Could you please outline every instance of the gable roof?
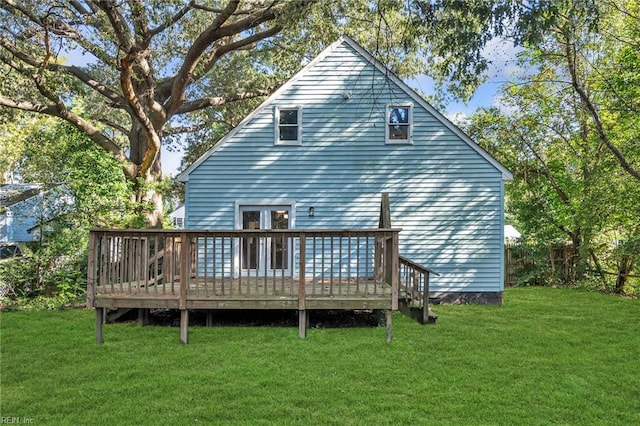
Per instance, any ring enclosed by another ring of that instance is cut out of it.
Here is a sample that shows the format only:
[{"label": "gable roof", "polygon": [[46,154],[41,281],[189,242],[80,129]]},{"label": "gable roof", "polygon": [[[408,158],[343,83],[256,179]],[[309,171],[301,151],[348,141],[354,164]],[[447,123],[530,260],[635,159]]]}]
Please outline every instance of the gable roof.
[{"label": "gable roof", "polygon": [[344,35],[328,47],[271,95],[250,114],[243,119],[240,123],[190,166],[176,177],[178,181],[185,182],[189,181],[189,174],[193,171],[230,139],[234,137],[241,129],[265,108],[286,91],[309,70],[331,53],[340,45],[346,44],[352,48],[369,63],[373,65],[376,69],[392,81],[418,104],[426,110],[500,172],[504,181],[512,179],[512,173],[454,124],[387,68],[350,37]]}]

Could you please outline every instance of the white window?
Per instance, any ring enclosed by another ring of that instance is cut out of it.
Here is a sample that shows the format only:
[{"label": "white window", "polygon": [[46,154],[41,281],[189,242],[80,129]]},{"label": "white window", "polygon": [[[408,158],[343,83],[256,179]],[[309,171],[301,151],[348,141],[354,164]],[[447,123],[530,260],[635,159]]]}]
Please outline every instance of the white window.
[{"label": "white window", "polygon": [[299,106],[277,106],[274,110],[275,143],[278,145],[301,145],[302,125],[302,108]]},{"label": "white window", "polygon": [[386,114],[386,144],[403,144],[412,143],[413,105],[411,104],[388,104]]},{"label": "white window", "polygon": [[173,217],[172,220],[173,227],[177,229],[181,229],[184,228],[184,218],[182,217]]}]

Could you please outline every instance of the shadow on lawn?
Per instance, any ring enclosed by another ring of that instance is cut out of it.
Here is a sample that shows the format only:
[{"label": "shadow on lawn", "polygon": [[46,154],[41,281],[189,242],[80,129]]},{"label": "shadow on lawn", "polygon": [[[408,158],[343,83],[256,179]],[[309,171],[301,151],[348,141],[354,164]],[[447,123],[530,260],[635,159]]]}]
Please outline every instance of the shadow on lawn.
[{"label": "shadow on lawn", "polygon": [[[214,310],[212,314],[211,326],[250,327],[298,327],[298,312],[294,310]],[[366,327],[376,327],[384,323],[384,312],[371,311],[312,310],[309,315],[309,328],[343,328]],[[179,327],[180,323],[180,311],[171,309],[151,309],[149,315],[148,325],[174,326]],[[194,310],[189,312],[189,326],[206,326],[207,311]],[[133,322],[137,320],[137,310],[132,310],[121,318],[116,322]]]}]

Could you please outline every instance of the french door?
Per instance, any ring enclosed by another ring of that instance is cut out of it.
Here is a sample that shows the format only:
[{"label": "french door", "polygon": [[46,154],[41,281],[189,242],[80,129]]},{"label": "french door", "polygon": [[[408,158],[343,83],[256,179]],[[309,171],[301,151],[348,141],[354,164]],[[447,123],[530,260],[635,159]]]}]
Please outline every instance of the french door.
[{"label": "french door", "polygon": [[[241,239],[240,258],[241,275],[283,274],[291,276],[291,244],[287,238],[269,237],[247,237]],[[240,206],[239,210],[241,227],[248,230],[267,229],[290,229],[291,206]]]}]

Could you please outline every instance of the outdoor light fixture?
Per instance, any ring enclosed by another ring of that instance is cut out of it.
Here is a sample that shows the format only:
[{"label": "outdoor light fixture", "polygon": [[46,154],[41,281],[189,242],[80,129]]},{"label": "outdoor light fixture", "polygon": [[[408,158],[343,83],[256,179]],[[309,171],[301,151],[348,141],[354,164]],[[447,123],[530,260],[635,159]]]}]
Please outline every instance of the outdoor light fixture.
[{"label": "outdoor light fixture", "polygon": [[313,206],[311,207],[309,207],[308,214],[309,217],[314,217],[315,215],[315,210]]}]

